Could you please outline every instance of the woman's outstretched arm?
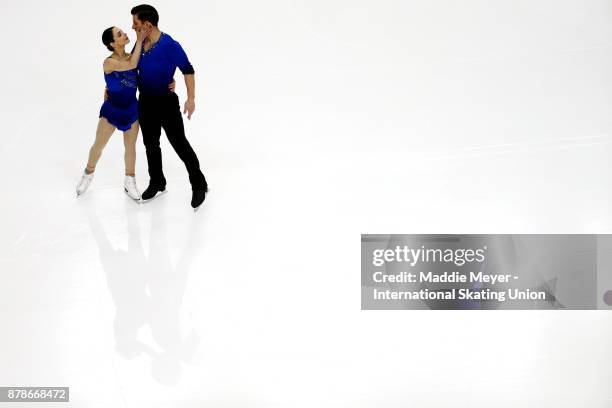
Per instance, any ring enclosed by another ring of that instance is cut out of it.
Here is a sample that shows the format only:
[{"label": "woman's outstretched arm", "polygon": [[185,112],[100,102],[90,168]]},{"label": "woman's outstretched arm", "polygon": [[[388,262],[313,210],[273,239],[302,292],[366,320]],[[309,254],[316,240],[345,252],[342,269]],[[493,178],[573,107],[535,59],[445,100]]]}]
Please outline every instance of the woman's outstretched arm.
[{"label": "woman's outstretched arm", "polygon": [[114,71],[125,71],[133,69],[137,67],[140,56],[142,49],[143,42],[144,40],[150,32],[150,28],[147,29],[143,27],[137,34],[137,38],[135,46],[133,51],[128,61],[120,61],[113,58],[109,58],[105,59],[104,64],[104,70],[107,74]]}]

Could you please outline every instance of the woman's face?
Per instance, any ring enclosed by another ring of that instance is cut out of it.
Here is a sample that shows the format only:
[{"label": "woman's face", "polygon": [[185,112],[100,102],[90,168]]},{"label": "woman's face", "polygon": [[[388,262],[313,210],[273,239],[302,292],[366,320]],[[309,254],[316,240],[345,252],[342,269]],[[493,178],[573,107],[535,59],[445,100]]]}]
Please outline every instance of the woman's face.
[{"label": "woman's face", "polygon": [[113,31],[113,41],[116,46],[120,47],[125,46],[128,42],[129,44],[130,40],[125,32],[124,32],[120,29],[114,26]]}]

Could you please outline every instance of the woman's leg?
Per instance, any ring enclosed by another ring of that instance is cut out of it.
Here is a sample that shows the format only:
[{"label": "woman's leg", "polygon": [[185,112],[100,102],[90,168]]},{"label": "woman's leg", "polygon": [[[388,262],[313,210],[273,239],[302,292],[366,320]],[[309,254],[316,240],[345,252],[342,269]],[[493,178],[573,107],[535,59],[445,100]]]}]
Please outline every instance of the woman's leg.
[{"label": "woman's leg", "polygon": [[100,117],[97,128],[95,141],[91,148],[90,148],[88,161],[86,171],[88,173],[92,173],[95,169],[95,168],[103,150],[114,131],[116,127],[108,122],[106,118]]},{"label": "woman's leg", "polygon": [[132,124],[130,129],[124,132],[125,160],[125,175],[130,176],[135,176],[136,149],[136,143],[139,130],[139,125],[138,120]]}]

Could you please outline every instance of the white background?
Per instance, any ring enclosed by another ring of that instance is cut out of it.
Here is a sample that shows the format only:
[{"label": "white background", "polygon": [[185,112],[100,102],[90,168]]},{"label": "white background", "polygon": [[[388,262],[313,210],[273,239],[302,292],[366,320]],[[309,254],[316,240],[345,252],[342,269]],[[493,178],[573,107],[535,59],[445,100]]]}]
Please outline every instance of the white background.
[{"label": "white background", "polygon": [[[162,135],[162,147],[169,194],[139,207],[122,193],[123,147],[119,131],[109,141],[88,194],[77,200],[74,191],[93,140],[104,87],[102,61],[108,54],[100,40],[102,31],[112,24],[131,32],[129,1],[4,1],[0,6],[2,42],[0,168],[2,192],[0,223],[0,386],[70,386],[72,407],[597,407],[612,407],[612,315],[607,311],[393,312],[360,310],[360,233],[612,233],[610,178],[612,83],[612,4],[608,1],[479,1],[247,0],[156,2],[162,28],[182,44],[196,69],[196,113],[184,126],[212,188],[203,208],[195,215],[189,206],[190,190],[185,169]],[[146,157],[139,137],[137,178],[141,191],[147,186]],[[182,76],[177,72],[178,94],[184,103]]]}]

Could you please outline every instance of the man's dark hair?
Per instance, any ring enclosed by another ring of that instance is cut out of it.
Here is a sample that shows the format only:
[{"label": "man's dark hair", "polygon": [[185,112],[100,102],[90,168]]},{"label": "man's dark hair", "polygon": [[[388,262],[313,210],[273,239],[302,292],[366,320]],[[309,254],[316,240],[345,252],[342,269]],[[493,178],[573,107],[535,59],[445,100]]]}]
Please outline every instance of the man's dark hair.
[{"label": "man's dark hair", "polygon": [[150,22],[153,26],[157,27],[159,20],[159,15],[157,11],[153,6],[144,4],[133,7],[131,10],[131,15],[135,16],[142,22]]},{"label": "man's dark hair", "polygon": [[107,47],[109,51],[114,51],[113,47],[110,44],[114,41],[113,30],[114,27],[110,27],[106,29],[105,29],[102,34],[102,40],[103,44]]}]

